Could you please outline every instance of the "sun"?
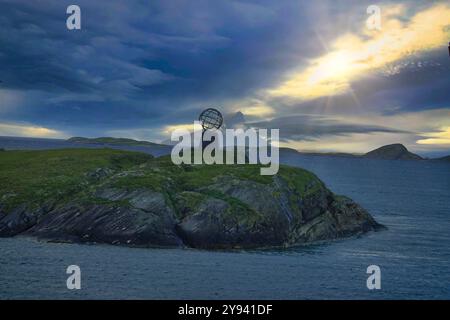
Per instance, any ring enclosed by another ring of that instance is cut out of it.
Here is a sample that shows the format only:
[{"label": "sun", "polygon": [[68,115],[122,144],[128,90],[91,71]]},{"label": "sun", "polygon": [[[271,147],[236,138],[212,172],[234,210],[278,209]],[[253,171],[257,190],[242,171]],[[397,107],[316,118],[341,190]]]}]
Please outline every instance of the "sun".
[{"label": "sun", "polygon": [[398,62],[412,55],[438,48],[448,41],[450,22],[450,4],[437,4],[417,12],[405,21],[397,14],[390,15],[383,21],[383,30],[375,33],[368,33],[364,28],[358,32],[346,32],[332,42],[330,46],[326,46],[323,54],[308,60],[305,66],[302,59],[302,67],[292,71],[277,87],[267,90],[268,96],[280,96],[292,99],[307,100],[323,97],[339,95],[351,91],[351,84],[366,75],[378,70],[382,71],[388,64]]}]

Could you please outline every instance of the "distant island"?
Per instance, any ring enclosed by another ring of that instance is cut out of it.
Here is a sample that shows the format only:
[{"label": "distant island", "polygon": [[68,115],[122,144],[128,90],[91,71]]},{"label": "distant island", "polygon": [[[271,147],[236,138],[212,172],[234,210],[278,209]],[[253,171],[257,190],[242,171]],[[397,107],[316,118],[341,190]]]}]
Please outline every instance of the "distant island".
[{"label": "distant island", "polygon": [[188,247],[206,249],[225,249],[283,247],[351,236],[382,228],[367,211],[347,197],[335,195],[310,171],[282,165],[276,176],[260,176],[260,165],[174,165],[168,156],[156,157],[143,153],[105,148],[90,149],[76,148],[74,149],[4,151],[0,158],[0,236],[7,237],[22,235],[53,241],[88,243],[107,243],[117,245],[151,247]]}]

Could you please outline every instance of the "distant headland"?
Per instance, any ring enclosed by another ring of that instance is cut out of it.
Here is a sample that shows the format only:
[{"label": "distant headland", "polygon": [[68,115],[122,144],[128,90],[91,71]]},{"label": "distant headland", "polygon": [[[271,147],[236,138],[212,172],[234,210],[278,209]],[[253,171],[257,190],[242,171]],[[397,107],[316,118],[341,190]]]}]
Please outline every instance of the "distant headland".
[{"label": "distant headland", "polygon": [[393,144],[389,145],[386,145],[379,148],[371,151],[361,157],[375,159],[398,160],[423,160],[425,159],[416,154],[410,152],[404,145],[400,144]]},{"label": "distant headland", "polygon": [[71,143],[88,144],[95,144],[116,145],[139,146],[161,146],[161,144],[146,141],[142,141],[126,138],[103,137],[94,138],[77,137],[73,137],[66,140]]}]

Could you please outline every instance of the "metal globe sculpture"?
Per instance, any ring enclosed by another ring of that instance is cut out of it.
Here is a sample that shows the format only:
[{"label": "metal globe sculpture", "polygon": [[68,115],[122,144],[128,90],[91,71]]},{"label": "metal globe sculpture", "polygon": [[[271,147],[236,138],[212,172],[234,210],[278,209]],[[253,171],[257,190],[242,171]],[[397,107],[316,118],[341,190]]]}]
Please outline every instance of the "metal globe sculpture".
[{"label": "metal globe sculpture", "polygon": [[223,118],[221,113],[216,109],[212,108],[208,108],[203,111],[202,112],[199,117],[199,121],[200,121],[203,128],[203,130],[218,129],[222,126],[223,122]]}]

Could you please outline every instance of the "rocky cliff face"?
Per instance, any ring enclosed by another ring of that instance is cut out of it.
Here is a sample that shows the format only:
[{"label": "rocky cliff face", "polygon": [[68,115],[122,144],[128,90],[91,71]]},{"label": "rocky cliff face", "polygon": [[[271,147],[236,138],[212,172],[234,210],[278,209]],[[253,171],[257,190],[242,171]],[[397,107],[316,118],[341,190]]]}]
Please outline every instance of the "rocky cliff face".
[{"label": "rocky cliff face", "polygon": [[[29,189],[29,177],[0,193],[0,236],[28,235],[56,241],[109,243],[136,246],[189,247],[209,249],[252,248],[292,245],[355,235],[381,227],[365,210],[348,198],[337,196],[327,189],[321,181],[311,173],[301,169],[282,166],[278,174],[272,177],[259,175],[259,166],[248,165],[174,166],[168,158],[152,158],[128,152],[102,150],[98,163],[92,163],[92,167],[84,166],[85,170],[54,170],[39,190]],[[54,163],[72,161],[78,164],[84,161],[75,149],[56,152],[39,150],[39,157],[46,156]],[[48,184],[53,184],[59,188],[47,193]],[[69,185],[60,185],[60,179],[70,179]],[[83,155],[97,152],[97,150],[84,150]],[[34,197],[32,191],[48,196]],[[19,195],[20,191],[26,193],[29,198]],[[6,163],[6,167],[14,167],[14,163]],[[2,171],[0,177],[5,178],[6,174]],[[104,167],[94,167],[101,162]]]}]

